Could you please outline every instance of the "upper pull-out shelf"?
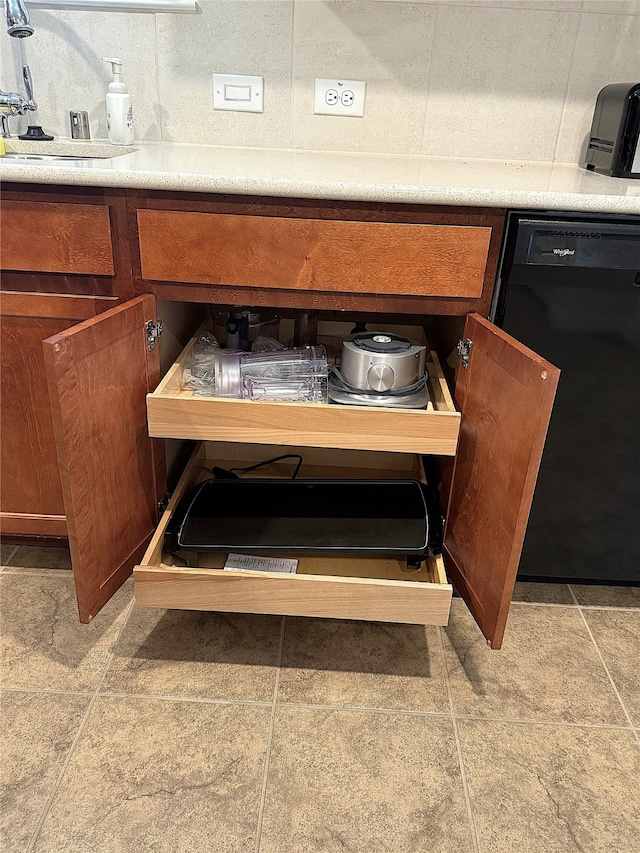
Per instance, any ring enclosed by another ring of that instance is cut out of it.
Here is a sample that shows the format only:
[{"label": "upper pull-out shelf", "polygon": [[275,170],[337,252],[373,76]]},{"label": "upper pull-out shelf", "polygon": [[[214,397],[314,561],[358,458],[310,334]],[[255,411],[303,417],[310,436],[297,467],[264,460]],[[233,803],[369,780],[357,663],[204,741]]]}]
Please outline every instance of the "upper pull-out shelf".
[{"label": "upper pull-out shelf", "polygon": [[359,449],[454,456],[456,450],[460,421],[436,354],[432,353],[428,362],[430,403],[426,410],[415,410],[317,404],[260,402],[196,396],[190,391],[182,389],[182,375],[192,347],[197,341],[197,335],[185,349],[155,390],[147,399],[149,432],[152,437]]}]

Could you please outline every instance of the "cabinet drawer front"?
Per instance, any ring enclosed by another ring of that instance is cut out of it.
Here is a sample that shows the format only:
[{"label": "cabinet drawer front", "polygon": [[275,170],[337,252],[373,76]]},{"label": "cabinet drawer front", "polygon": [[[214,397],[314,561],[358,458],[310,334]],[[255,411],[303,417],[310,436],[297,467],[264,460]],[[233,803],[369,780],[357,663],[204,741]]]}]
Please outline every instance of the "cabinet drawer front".
[{"label": "cabinet drawer front", "polygon": [[2,268],[7,270],[82,274],[93,275],[114,275],[114,266],[109,211],[108,206],[66,203],[4,201],[2,205]]},{"label": "cabinet drawer front", "polygon": [[423,295],[476,298],[481,295],[491,233],[490,227],[469,226],[400,224],[269,217],[149,210],[138,210],[142,276],[149,280],[237,285],[250,287],[415,296]]}]

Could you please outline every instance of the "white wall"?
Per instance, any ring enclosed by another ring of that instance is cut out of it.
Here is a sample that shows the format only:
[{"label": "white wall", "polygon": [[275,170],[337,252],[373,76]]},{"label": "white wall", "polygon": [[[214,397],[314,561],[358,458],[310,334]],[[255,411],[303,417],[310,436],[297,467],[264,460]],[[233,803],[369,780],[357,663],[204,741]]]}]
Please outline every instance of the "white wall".
[{"label": "white wall", "polygon": [[[597,92],[608,82],[640,81],[640,0],[425,0],[419,3],[390,0],[200,0],[202,16],[32,11],[35,36],[19,42],[0,32],[0,88],[21,90],[19,72],[21,47],[31,63],[41,124],[56,135],[69,136],[68,110],[88,110],[94,139],[106,137],[104,98],[110,71],[100,57],[117,55],[124,60],[124,75],[133,96],[137,139],[220,144],[527,160],[578,162],[582,155]],[[368,86],[365,118],[313,116],[313,78],[317,76],[366,79]],[[265,107],[263,115],[212,111],[212,72],[260,74],[265,76]],[[25,119],[13,120],[12,126],[26,127]]]}]

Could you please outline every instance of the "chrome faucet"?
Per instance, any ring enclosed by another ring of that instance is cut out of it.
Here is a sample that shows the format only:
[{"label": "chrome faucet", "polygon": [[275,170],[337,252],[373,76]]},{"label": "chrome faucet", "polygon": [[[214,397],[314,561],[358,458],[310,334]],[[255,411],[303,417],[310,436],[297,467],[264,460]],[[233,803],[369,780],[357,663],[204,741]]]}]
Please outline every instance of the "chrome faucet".
[{"label": "chrome faucet", "polygon": [[8,119],[9,115],[24,115],[28,112],[37,110],[37,104],[33,98],[33,89],[30,69],[28,65],[24,64],[22,68],[23,79],[25,87],[26,97],[18,93],[6,93],[0,90],[0,136],[6,138],[10,138]]},{"label": "chrome faucet", "polygon": [[30,23],[30,19],[28,11],[23,0],[4,0],[7,25],[7,31],[10,36],[17,38],[24,38],[32,35],[34,31]]},{"label": "chrome faucet", "polygon": [[[8,119],[10,115],[23,115],[30,111],[37,111],[37,104],[33,98],[33,89],[30,69],[27,64],[23,64],[22,71],[25,88],[26,98],[18,93],[0,91],[0,137],[10,138]],[[32,35],[34,31],[31,25],[28,11],[23,0],[4,0],[7,29],[8,34],[15,38],[24,38]]]}]

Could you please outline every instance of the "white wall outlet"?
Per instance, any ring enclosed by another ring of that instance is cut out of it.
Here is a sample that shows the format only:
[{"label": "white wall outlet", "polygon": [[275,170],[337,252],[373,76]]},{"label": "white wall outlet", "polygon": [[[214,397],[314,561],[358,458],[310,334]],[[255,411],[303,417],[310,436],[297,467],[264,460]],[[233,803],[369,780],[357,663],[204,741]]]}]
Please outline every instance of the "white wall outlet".
[{"label": "white wall outlet", "polygon": [[366,90],[366,81],[319,78],[315,78],[314,114],[363,117],[364,113]]},{"label": "white wall outlet", "polygon": [[258,113],[263,113],[263,100],[264,78],[260,76],[224,74],[213,73],[213,110],[239,111]]}]

